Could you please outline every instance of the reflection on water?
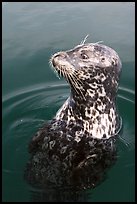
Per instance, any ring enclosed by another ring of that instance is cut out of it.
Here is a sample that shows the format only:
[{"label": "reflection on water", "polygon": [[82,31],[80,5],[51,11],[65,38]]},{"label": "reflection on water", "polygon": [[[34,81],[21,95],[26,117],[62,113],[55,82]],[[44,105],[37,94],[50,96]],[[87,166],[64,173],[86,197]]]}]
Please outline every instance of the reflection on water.
[{"label": "reflection on water", "polygon": [[77,191],[72,189],[68,189],[62,188],[64,189],[57,189],[49,188],[45,190],[40,190],[36,189],[30,190],[30,200],[33,202],[85,202],[83,201],[88,202],[89,198],[89,192],[87,191]]}]

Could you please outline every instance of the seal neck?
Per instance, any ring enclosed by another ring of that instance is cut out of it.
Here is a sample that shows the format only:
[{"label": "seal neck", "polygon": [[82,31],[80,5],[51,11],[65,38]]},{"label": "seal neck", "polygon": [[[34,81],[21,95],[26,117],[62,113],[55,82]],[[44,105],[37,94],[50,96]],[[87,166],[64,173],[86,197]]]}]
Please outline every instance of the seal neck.
[{"label": "seal neck", "polygon": [[88,75],[90,76],[85,80],[85,78],[81,78],[80,81],[80,83],[75,85],[70,83],[71,91],[71,95],[75,102],[79,104],[81,103],[88,104],[96,102],[97,100],[101,100],[104,98],[105,98],[109,101],[114,101],[116,97],[118,86],[119,77],[116,72],[116,71],[112,69],[110,73],[106,70],[104,68],[104,73],[99,75],[99,69],[98,74],[94,75],[96,73],[92,73],[92,75]]},{"label": "seal neck", "polygon": [[71,97],[75,102],[75,103],[79,105],[82,104],[89,105],[91,106],[98,101],[99,102],[107,104],[108,103],[112,103],[114,100],[115,102],[117,90],[116,87],[111,86],[105,87],[101,85],[99,85],[94,89],[91,88],[89,84],[88,87],[84,87],[83,91],[82,89],[78,89],[77,92],[73,89],[71,91]]}]

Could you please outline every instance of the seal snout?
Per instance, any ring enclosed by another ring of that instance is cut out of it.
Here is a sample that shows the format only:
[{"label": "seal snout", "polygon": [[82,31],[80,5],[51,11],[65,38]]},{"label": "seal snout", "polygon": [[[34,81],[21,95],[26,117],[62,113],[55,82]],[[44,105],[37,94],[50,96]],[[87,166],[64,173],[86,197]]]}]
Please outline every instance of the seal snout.
[{"label": "seal snout", "polygon": [[51,61],[52,61],[53,66],[56,67],[58,63],[58,62],[64,60],[67,56],[68,55],[64,52],[61,52],[54,54]]}]

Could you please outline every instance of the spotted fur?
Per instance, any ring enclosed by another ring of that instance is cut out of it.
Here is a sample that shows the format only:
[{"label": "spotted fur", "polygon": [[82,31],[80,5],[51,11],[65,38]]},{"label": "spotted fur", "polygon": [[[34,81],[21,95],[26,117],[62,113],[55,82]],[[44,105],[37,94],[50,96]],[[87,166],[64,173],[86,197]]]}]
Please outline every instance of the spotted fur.
[{"label": "spotted fur", "polygon": [[50,61],[55,71],[66,79],[70,86],[71,92],[70,96],[57,113],[51,122],[46,124],[32,139],[29,145],[29,150],[32,156],[27,166],[25,176],[30,183],[38,183],[44,185],[51,183],[56,186],[70,185],[82,188],[94,187],[101,181],[105,171],[115,161],[116,155],[115,139],[117,134],[121,127],[120,120],[116,107],[116,96],[121,68],[121,62],[119,57],[113,49],[101,44],[95,43],[83,44],[84,43],[75,47],[74,49],[63,52],[59,52],[53,55]]}]

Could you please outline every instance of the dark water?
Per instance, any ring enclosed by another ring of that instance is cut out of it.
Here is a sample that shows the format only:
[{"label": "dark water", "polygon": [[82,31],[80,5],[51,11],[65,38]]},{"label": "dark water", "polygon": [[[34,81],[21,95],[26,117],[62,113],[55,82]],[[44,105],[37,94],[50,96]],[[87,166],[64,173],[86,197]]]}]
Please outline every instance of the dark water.
[{"label": "dark water", "polygon": [[[31,137],[44,122],[46,120],[52,119],[58,109],[62,105],[69,95],[69,87],[63,79],[59,80],[55,75],[49,66],[48,62],[51,55],[57,51],[69,49],[80,43],[87,34],[91,34],[86,42],[95,42],[103,40],[105,44],[111,47],[117,51],[122,61],[123,67],[118,94],[118,107],[123,120],[123,133],[118,143],[118,162],[109,170],[107,179],[93,190],[83,191],[79,197],[70,193],[67,195],[72,201],[83,200],[94,202],[101,201],[107,202],[112,201],[116,202],[121,201],[134,201],[135,191],[134,183],[135,173],[135,148],[134,144],[135,138],[135,125],[134,121],[135,113],[135,101],[134,97],[135,81],[135,62],[134,41],[135,35],[134,26],[135,22],[134,15],[134,3],[130,2],[108,3],[95,2],[79,3],[72,2],[65,3],[59,2],[55,3],[53,2],[41,3],[30,2],[26,3],[3,3],[2,8],[2,83],[2,97],[3,101],[2,112],[2,182],[3,190],[2,188],[3,201],[10,201],[14,202],[29,201],[36,199],[40,200],[39,192],[31,187],[24,181],[23,176],[24,167],[29,157],[27,150],[28,143]],[[59,191],[52,192],[48,188],[46,196],[59,201],[61,196]],[[32,195],[31,191],[35,191]]]}]

